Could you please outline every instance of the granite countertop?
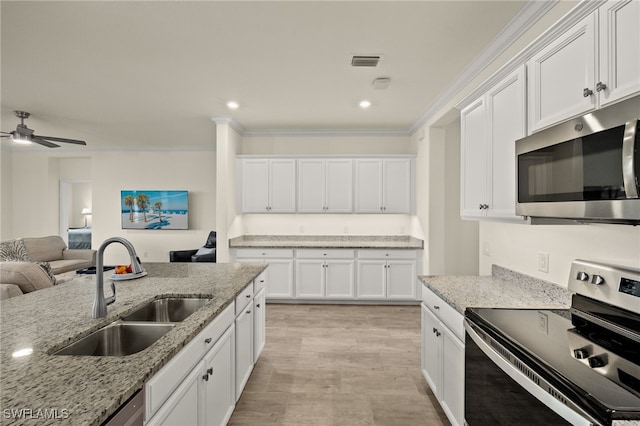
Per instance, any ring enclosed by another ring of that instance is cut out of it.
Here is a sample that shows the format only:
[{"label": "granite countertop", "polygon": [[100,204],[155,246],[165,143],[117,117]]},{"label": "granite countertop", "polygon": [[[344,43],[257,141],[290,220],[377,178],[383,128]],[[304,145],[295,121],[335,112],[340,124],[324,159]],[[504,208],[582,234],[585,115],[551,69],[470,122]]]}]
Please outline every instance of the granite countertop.
[{"label": "granite countertop", "polygon": [[[0,424],[21,424],[46,425],[50,424],[99,425],[137,391],[235,298],[266,266],[252,264],[176,263],[145,263],[146,277],[133,280],[116,282],[117,300],[108,309],[107,318],[91,319],[92,306],[95,295],[95,275],[86,275],[59,285],[0,302],[0,396]],[[166,295],[211,298],[208,303],[143,351],[124,357],[70,356],[49,354],[133,311],[146,302]],[[33,354],[17,358],[11,356],[16,350],[32,348]],[[23,409],[23,418],[17,418],[14,413]],[[109,294],[108,278],[105,278],[105,293]]]},{"label": "granite countertop", "polygon": [[233,238],[229,242],[229,247],[234,248],[327,248],[378,249],[423,249],[424,245],[423,240],[409,236],[323,236],[301,235],[245,235]]},{"label": "granite countertop", "polygon": [[430,289],[459,312],[463,314],[467,307],[537,308],[568,308],[571,302],[570,293],[566,288],[494,265],[491,276],[420,276],[419,279]]}]

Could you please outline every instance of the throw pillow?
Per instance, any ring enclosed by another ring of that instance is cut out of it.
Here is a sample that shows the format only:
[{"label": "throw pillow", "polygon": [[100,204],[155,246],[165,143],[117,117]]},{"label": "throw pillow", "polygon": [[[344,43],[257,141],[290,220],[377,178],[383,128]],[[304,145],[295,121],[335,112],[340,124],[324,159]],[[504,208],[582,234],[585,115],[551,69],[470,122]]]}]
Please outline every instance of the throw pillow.
[{"label": "throw pillow", "polygon": [[211,248],[201,247],[196,253],[195,255],[205,255],[214,253],[216,249],[215,248]]}]

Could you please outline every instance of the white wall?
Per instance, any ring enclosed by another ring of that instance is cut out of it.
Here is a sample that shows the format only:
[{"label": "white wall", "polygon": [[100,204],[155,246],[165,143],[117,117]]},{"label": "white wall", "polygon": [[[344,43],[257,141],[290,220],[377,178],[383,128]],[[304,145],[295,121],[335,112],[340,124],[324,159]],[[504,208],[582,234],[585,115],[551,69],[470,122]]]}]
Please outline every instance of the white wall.
[{"label": "white wall", "polygon": [[[486,244],[490,252],[490,256],[483,255],[480,250],[480,274],[487,275],[491,273],[491,264],[493,263],[564,286],[567,284],[570,264],[573,259],[585,259],[640,268],[640,226],[595,224],[589,225],[535,225],[480,222],[480,248]],[[539,252],[549,253],[549,273],[540,272],[536,266]]]},{"label": "white wall", "polygon": [[11,151],[3,149],[0,145],[0,241],[13,238],[12,230],[13,214],[12,208],[11,208],[13,192],[12,177],[12,160],[13,154]]},{"label": "white wall", "polygon": [[[7,206],[13,217],[7,233],[3,232],[2,239],[49,235],[59,235],[59,181],[63,178],[67,180],[90,180],[92,184],[92,244],[95,249],[106,239],[113,236],[121,236],[131,241],[143,261],[168,261],[168,251],[178,249],[192,249],[202,246],[209,231],[215,229],[216,211],[215,191],[216,153],[212,150],[186,151],[85,151],[80,154],[66,154],[60,157],[49,151],[17,151],[12,153],[10,181],[12,196]],[[125,189],[189,190],[189,230],[122,230],[120,220],[120,192]],[[125,251],[110,246],[105,253],[105,263],[125,262],[128,258],[121,258]],[[5,197],[3,196],[1,209],[5,210]],[[5,170],[3,166],[2,178],[5,185]]]}]

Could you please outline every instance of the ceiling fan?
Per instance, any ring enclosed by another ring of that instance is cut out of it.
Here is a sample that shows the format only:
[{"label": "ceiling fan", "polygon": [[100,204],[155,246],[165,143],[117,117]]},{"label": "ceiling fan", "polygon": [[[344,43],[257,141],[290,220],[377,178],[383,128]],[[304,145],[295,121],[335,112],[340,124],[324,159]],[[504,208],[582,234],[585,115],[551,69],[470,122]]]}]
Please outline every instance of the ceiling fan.
[{"label": "ceiling fan", "polygon": [[51,142],[51,141],[81,145],[86,145],[85,141],[70,139],[45,136],[36,135],[33,130],[29,129],[24,123],[24,119],[29,118],[30,114],[29,112],[15,110],[14,113],[21,121],[17,126],[16,130],[11,132],[1,132],[0,138],[11,138],[14,142],[21,143],[36,143],[51,148],[56,148],[61,146]]}]

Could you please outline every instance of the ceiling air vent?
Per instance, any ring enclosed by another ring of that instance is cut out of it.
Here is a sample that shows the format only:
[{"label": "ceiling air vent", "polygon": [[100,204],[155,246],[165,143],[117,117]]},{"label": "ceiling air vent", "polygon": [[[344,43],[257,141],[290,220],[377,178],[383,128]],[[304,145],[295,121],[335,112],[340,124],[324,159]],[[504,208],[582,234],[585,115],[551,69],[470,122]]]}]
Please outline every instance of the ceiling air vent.
[{"label": "ceiling air vent", "polygon": [[380,60],[380,56],[353,56],[351,61],[351,65],[355,67],[376,67]]}]

